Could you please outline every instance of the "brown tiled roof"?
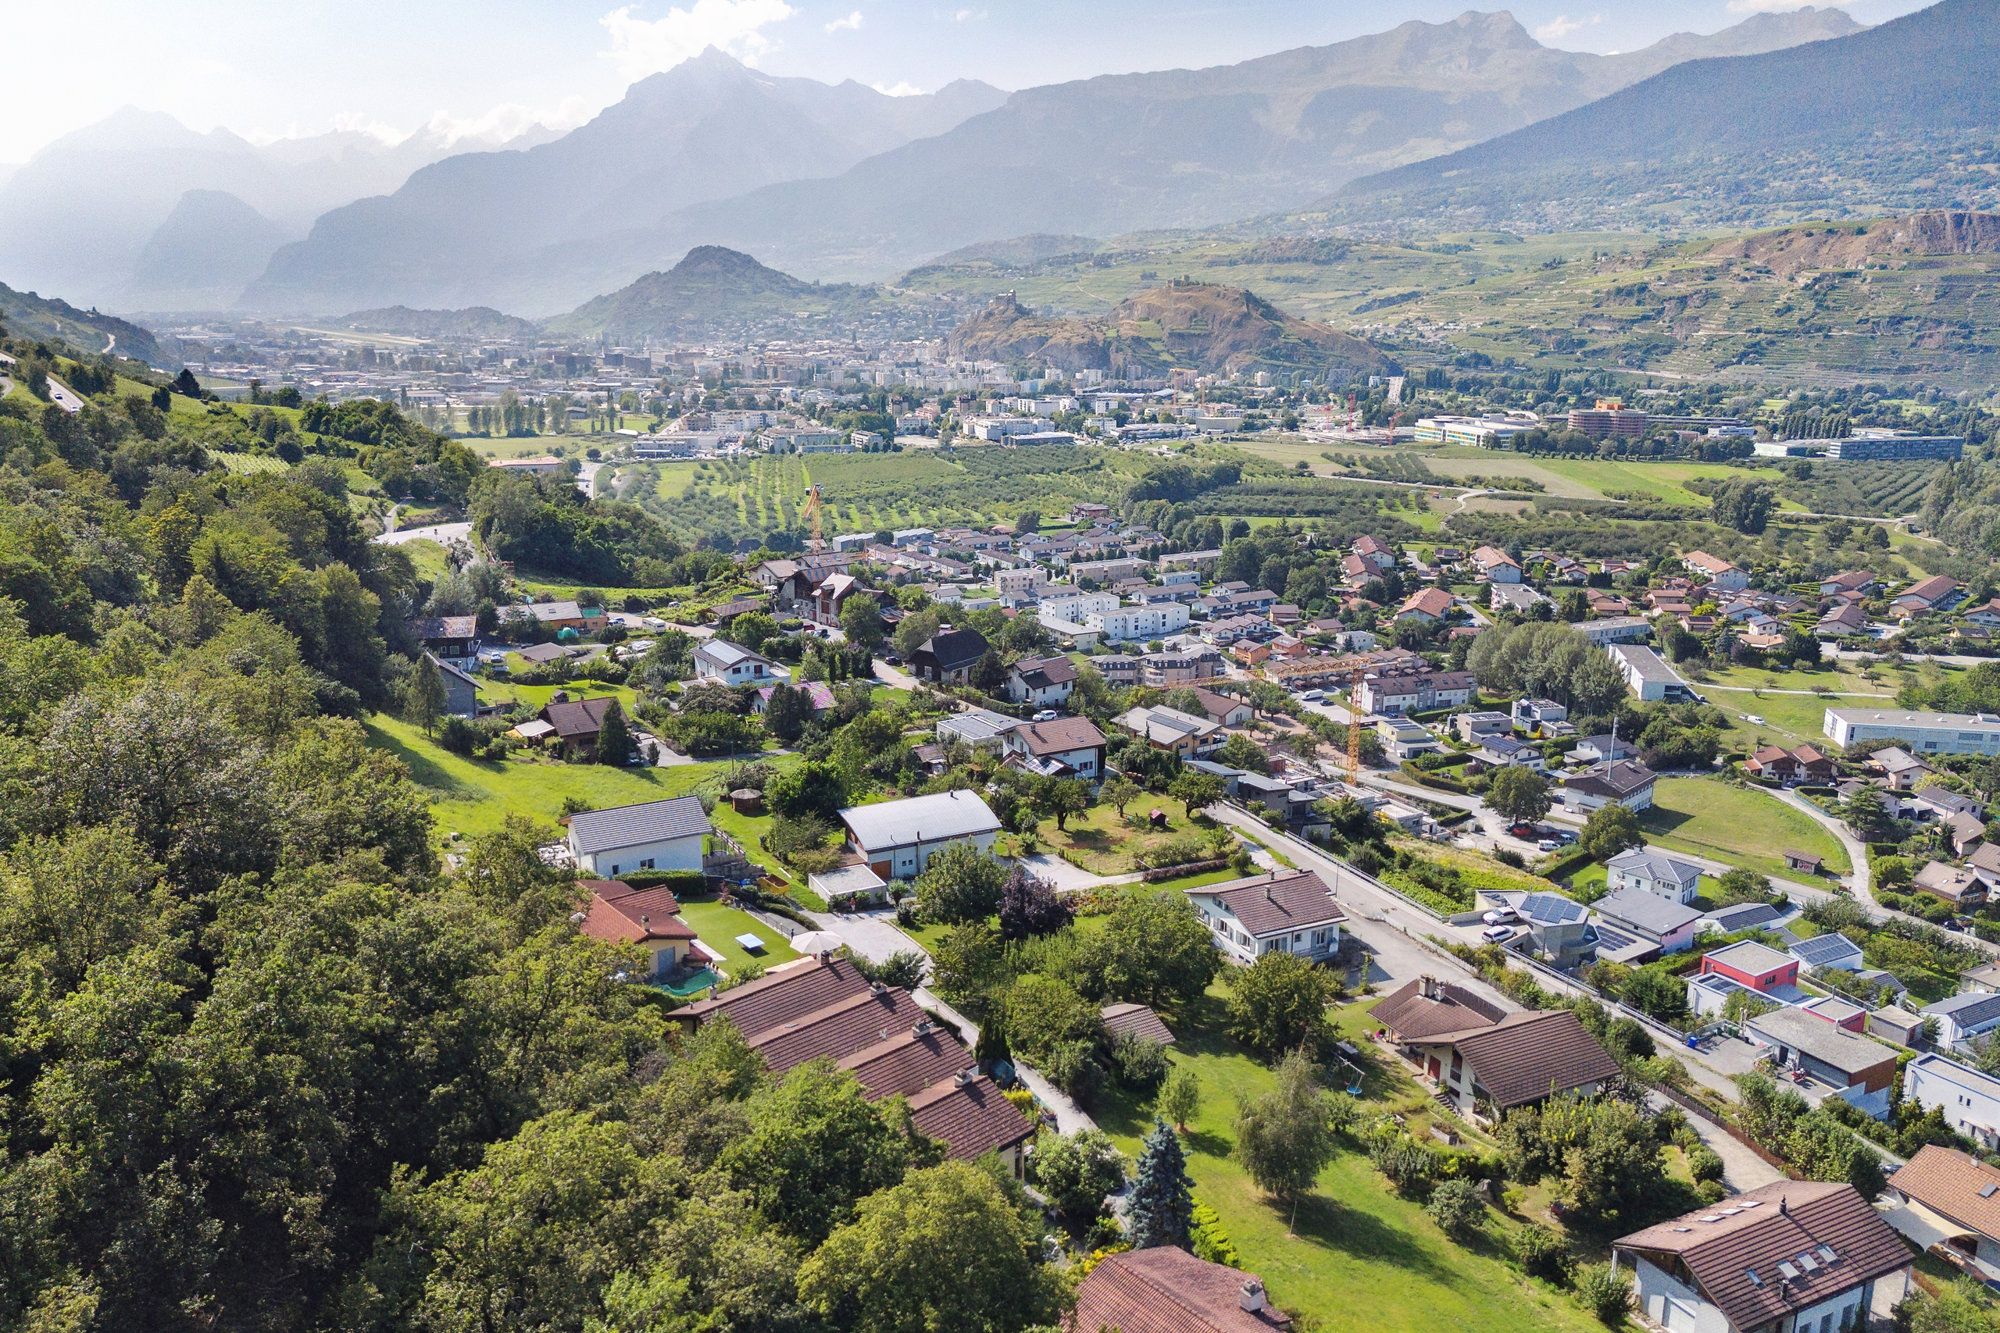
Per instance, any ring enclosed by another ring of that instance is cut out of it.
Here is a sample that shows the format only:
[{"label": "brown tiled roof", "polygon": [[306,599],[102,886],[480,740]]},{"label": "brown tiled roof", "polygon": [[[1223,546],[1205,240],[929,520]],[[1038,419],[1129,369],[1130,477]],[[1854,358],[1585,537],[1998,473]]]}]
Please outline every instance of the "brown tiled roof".
[{"label": "brown tiled roof", "polygon": [[1346,920],[1346,914],[1332,896],[1330,889],[1314,872],[1294,871],[1283,874],[1271,874],[1188,890],[1189,895],[1218,898],[1254,937],[1287,931],[1299,930]]},{"label": "brown tiled roof", "polygon": [[1171,1045],[1177,1038],[1154,1010],[1144,1004],[1120,1003],[1104,1007],[1100,1013],[1107,1036],[1113,1040],[1128,1033],[1150,1041]]},{"label": "brown tiled roof", "polygon": [[1078,1289],[1073,1319],[1068,1327],[1075,1333],[1095,1333],[1108,1329],[1129,1333],[1266,1333],[1289,1325],[1289,1316],[1271,1308],[1255,1313],[1242,1309],[1243,1286],[1258,1279],[1239,1270],[1201,1260],[1178,1247],[1164,1246],[1110,1255],[1096,1265]]},{"label": "brown tiled roof", "polygon": [[1504,1109],[1608,1079],[1621,1071],[1617,1061],[1583,1028],[1573,1012],[1561,1009],[1518,1013],[1489,1026],[1455,1037],[1451,1043],[1472,1068],[1474,1080],[1497,1109]]},{"label": "brown tiled roof", "polygon": [[837,1061],[838,1067],[854,1073],[872,1099],[895,1095],[908,1096],[951,1078],[974,1064],[971,1055],[957,1036],[934,1022],[927,1022],[928,1030],[920,1034],[914,1026],[856,1050]]},{"label": "brown tiled roof", "polygon": [[983,1075],[975,1075],[962,1084],[955,1077],[909,1096],[908,1102],[914,1127],[929,1137],[942,1140],[953,1158],[967,1159],[1024,1142],[1033,1136],[1036,1128],[1019,1109],[1006,1099],[999,1088]]},{"label": "brown tiled roof", "polygon": [[1894,1172],[1889,1184],[1897,1191],[1956,1222],[1995,1239],[2000,1239],[2000,1170],[1961,1151],[1937,1145],[1927,1145]]},{"label": "brown tiled roof", "polygon": [[1074,682],[1078,677],[1074,663],[1066,657],[1054,656],[1040,659],[1023,659],[1015,664],[1015,668],[1031,689]]},{"label": "brown tiled roof", "polygon": [[601,729],[604,716],[617,700],[608,697],[575,701],[567,701],[548,704],[542,711],[542,718],[550,723],[559,738],[566,738],[597,734]]},{"label": "brown tiled roof", "polygon": [[697,934],[677,914],[681,908],[672,893],[664,889],[635,890],[618,881],[585,880],[579,884],[592,892],[582,909],[586,917],[578,928],[590,938],[613,943],[641,943],[666,940],[694,940]]},{"label": "brown tiled roof", "polygon": [[446,639],[468,639],[478,637],[477,617],[473,615],[456,615],[451,616],[416,618],[407,623],[412,635],[425,642]]},{"label": "brown tiled roof", "polygon": [[[1617,1249],[1678,1256],[1686,1265],[1703,1295],[1737,1328],[1756,1328],[1871,1280],[1904,1269],[1912,1263],[1910,1247],[1849,1184],[1785,1180],[1777,1182],[1619,1239]],[[1789,1264],[1798,1275],[1786,1278],[1777,1265]],[[1835,1258],[1827,1262],[1817,1249],[1830,1246]],[[1815,1266],[1808,1270],[1798,1260],[1810,1253]]]},{"label": "brown tiled roof", "polygon": [[793,1021],[761,1032],[750,1041],[774,1073],[781,1074],[807,1060],[824,1057],[836,1060],[897,1033],[907,1031],[925,1017],[925,1012],[905,990],[885,986],[878,992],[871,987]]},{"label": "brown tiled roof", "polygon": [[1060,718],[1048,722],[1024,724],[1013,729],[1030,753],[1038,757],[1103,746],[1107,738],[1089,718],[1077,716]]},{"label": "brown tiled roof", "polygon": [[1377,1002],[1371,1017],[1400,1041],[1409,1042],[1449,1033],[1464,1032],[1499,1022],[1507,1014],[1503,1007],[1454,982],[1435,982],[1435,997],[1423,994],[1427,978],[1412,980]]},{"label": "brown tiled roof", "polygon": [[829,954],[823,959],[795,964],[675,1011],[672,1017],[707,1022],[720,1015],[727,1015],[746,1038],[751,1038],[869,990],[870,983],[846,960]]}]

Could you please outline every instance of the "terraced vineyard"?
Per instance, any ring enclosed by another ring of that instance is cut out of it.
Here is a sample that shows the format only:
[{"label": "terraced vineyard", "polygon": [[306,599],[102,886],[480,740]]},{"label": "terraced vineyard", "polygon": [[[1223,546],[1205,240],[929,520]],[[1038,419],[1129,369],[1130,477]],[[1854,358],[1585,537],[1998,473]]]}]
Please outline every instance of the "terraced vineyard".
[{"label": "terraced vineyard", "polygon": [[873,532],[916,526],[987,525],[1012,520],[1029,511],[1057,520],[1077,501],[1115,502],[1153,463],[1145,456],[1098,448],[1041,446],[1025,448],[984,447],[886,454],[760,456],[752,459],[668,464],[630,469],[636,481],[628,492],[682,531],[740,539],[781,531],[804,534],[800,512],[810,485],[822,488],[826,533]]}]

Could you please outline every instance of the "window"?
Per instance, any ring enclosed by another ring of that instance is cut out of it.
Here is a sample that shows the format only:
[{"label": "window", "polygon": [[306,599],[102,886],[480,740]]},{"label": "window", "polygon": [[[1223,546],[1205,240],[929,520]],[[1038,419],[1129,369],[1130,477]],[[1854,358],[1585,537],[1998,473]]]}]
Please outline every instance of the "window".
[{"label": "window", "polygon": [[645,858],[640,863],[640,869],[645,870],[651,870],[655,868],[655,862],[654,858]]}]

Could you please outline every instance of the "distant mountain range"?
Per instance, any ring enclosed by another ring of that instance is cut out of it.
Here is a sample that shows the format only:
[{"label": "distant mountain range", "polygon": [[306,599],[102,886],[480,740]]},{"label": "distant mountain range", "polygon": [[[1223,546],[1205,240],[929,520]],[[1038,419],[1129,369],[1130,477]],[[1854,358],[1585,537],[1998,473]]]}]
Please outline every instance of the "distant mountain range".
[{"label": "distant mountain range", "polygon": [[1392,373],[1397,366],[1372,344],[1324,325],[1296,318],[1247,290],[1208,283],[1178,281],[1129,296],[1103,318],[1046,317],[1033,314],[1010,296],[997,297],[985,310],[952,332],[948,345],[955,356],[1054,367],[1069,372],[1098,369],[1120,377],[1156,376],[1176,367],[1218,372],[1276,369],[1308,370],[1339,380],[1357,374]]},{"label": "distant mountain range", "polygon": [[2000,0],[1943,0],[1927,9],[1849,36],[1760,54],[1690,61],[1586,106],[1453,153],[1361,179],[1325,204],[1334,221],[1394,221],[1420,215],[1442,224],[1567,229],[1695,224],[1705,228],[1930,207],[1992,207],[2000,198],[1995,132],[2000,119]]},{"label": "distant mountain range", "polygon": [[[264,265],[279,242],[304,234],[312,219],[337,204],[395,188],[417,168],[469,145],[427,129],[394,144],[360,132],[342,131],[257,145],[225,130],[199,134],[166,115],[129,108],[57,140],[0,178],[0,279],[132,310],[174,308],[186,294],[227,294],[201,304],[227,305]],[[206,219],[223,219],[228,240],[254,250],[202,245],[190,228]],[[511,142],[534,143],[548,133],[537,128]]]},{"label": "distant mountain range", "polygon": [[1406,23],[1386,33],[1215,68],[1105,77],[1004,95],[983,85],[954,84],[927,98],[887,98],[859,85],[766,77],[715,51],[634,85],[620,103],[561,139],[526,152],[462,155],[419,172],[389,198],[364,200],[322,216],[307,239],[282,250],[244,297],[245,309],[295,314],[385,304],[488,305],[546,315],[627,283],[698,244],[719,244],[756,254],[781,268],[827,279],[880,279],[958,247],[1034,233],[1112,235],[1143,228],[1198,226],[1304,205],[1358,175],[1461,147],[1581,105],[1690,57],[1767,50],[1857,30],[1837,8],[1757,16],[1714,36],[1677,35],[1640,51],[1606,57],[1542,47],[1510,15],[1469,13],[1445,24]]},{"label": "distant mountain range", "polygon": [[320,217],[308,238],[279,252],[243,300],[248,308],[298,313],[378,303],[488,304],[546,314],[629,281],[686,249],[686,244],[636,253],[618,265],[598,263],[608,236],[671,210],[790,179],[833,172],[917,138],[937,134],[1003,100],[1004,93],[983,84],[960,81],[927,96],[890,97],[851,80],[837,85],[765,75],[714,50],[632,85],[621,101],[562,138],[526,151],[460,155],[417,172],[394,194],[359,201]]}]

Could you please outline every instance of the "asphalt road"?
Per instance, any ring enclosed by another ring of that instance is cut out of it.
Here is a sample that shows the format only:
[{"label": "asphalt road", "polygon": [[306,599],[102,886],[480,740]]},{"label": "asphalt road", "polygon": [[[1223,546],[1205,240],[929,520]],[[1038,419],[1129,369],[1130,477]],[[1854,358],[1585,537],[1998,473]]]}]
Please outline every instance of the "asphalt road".
[{"label": "asphalt road", "polygon": [[421,540],[427,540],[448,546],[454,543],[470,541],[470,522],[457,522],[423,527],[398,529],[377,535],[374,540],[379,543],[392,545]]}]

